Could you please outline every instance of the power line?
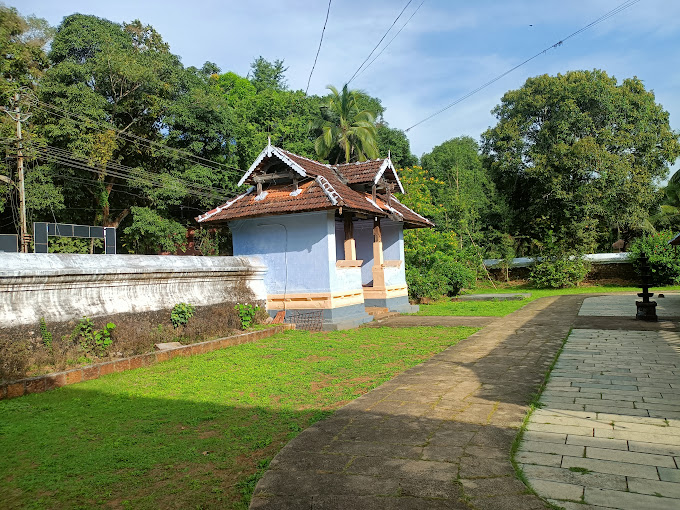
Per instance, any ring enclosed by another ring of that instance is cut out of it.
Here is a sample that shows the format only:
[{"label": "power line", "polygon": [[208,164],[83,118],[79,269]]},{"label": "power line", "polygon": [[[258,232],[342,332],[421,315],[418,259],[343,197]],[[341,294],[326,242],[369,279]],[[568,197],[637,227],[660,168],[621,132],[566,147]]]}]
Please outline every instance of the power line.
[{"label": "power line", "polygon": [[588,24],[564,38],[542,50],[534,55],[482,85],[454,101],[448,105],[409,127],[404,131],[406,132],[440,114],[494,83],[522,66],[553,49],[560,47],[568,40],[574,37],[600,23],[612,17],[639,2],[641,0],[627,0],[627,1]]},{"label": "power line", "polygon": [[347,85],[349,85],[356,76],[357,74],[370,58],[372,55],[380,45],[387,35],[389,33],[408,6],[411,4],[412,0],[409,0],[405,6],[396,18],[392,24],[389,28],[381,38],[373,49],[362,63],[357,69],[349,80],[348,79]]},{"label": "power line", "polygon": [[[156,174],[142,169],[129,167],[115,162],[108,162],[105,168],[123,173],[133,178],[139,178],[141,176],[152,179],[159,180],[164,174]],[[199,191],[210,192],[227,196],[234,192],[221,188],[198,184],[175,176],[170,177],[179,183],[190,188],[194,188]],[[81,163],[94,167],[90,162],[84,158],[78,156],[67,150],[49,145],[45,147],[50,151],[59,154],[62,156],[76,160]]]},{"label": "power line", "polygon": [[[241,174],[245,172],[237,167],[223,163],[216,162],[177,148],[171,147],[161,143],[150,140],[140,136],[125,132],[115,127],[114,125],[104,121],[97,121],[91,118],[78,114],[69,111],[49,103],[44,102],[34,97],[34,106],[49,114],[75,122],[74,118],[95,125],[103,126],[104,130],[111,130],[129,141],[143,144],[150,148],[155,147],[161,150],[170,151],[175,153],[179,159],[211,169],[224,171],[226,169],[232,170]],[[60,115],[55,112],[59,112],[68,116]]]},{"label": "power line", "polygon": [[332,0],[329,0],[328,7],[325,20],[322,31],[318,49],[316,54],[312,68],[308,80],[307,87],[305,91],[305,95],[307,95],[312,75],[314,71],[320,51],[328,19]]},{"label": "power line", "polygon": [[[40,147],[36,150],[42,155],[44,159],[66,165],[76,169],[85,170],[104,176],[108,175],[114,177],[125,179],[136,179],[145,184],[162,188],[168,189],[168,183],[159,178],[160,175],[155,176],[142,171],[135,175],[135,169],[118,165],[119,168],[107,165],[105,170],[95,167],[85,160],[76,157],[67,151],[57,148],[56,147]],[[203,198],[216,199],[214,198],[225,199],[230,193],[224,194],[205,192],[198,189],[193,189],[185,182],[175,177],[169,176],[172,181],[179,186],[184,188],[185,194]]]},{"label": "power line", "polygon": [[375,62],[386,49],[396,38],[415,15],[425,2],[425,0],[422,0],[421,2],[408,19],[402,26],[399,30],[381,50],[360,72],[356,76],[357,78],[369,67]]}]

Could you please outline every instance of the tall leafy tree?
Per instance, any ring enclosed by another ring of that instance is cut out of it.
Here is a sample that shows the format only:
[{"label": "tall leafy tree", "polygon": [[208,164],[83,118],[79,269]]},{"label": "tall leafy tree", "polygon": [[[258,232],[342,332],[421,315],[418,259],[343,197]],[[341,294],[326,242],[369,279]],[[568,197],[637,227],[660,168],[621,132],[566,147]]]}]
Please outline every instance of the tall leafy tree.
[{"label": "tall leafy tree", "polygon": [[431,153],[423,155],[422,160],[423,169],[427,171],[433,179],[431,187],[433,198],[439,206],[435,221],[441,228],[453,230],[463,235],[470,232],[477,233],[483,228],[482,221],[490,209],[493,198],[493,187],[482,164],[477,142],[470,137],[462,137],[449,140],[433,148]]},{"label": "tall leafy tree", "polygon": [[277,59],[273,63],[260,56],[251,64],[251,70],[248,77],[255,88],[258,92],[269,89],[272,90],[284,90],[288,89],[285,74],[288,68],[284,66],[284,60]]},{"label": "tall leafy tree", "polygon": [[494,110],[498,123],[482,135],[482,146],[489,169],[503,200],[510,205],[510,233],[526,240],[525,249],[535,250],[543,240],[554,236],[566,249],[590,250],[610,243],[610,231],[626,236],[647,219],[649,207],[654,201],[656,183],[667,174],[668,167],[680,154],[678,135],[671,130],[667,113],[638,78],[625,79],[621,84],[602,70],[574,71],[554,76],[544,75],[528,79],[522,88],[507,92]]},{"label": "tall leafy tree", "polygon": [[[100,172],[95,174],[66,165],[47,165],[39,172],[68,198],[72,211],[62,211],[60,215],[74,221],[126,228],[122,230],[134,240],[137,231],[148,230],[149,209],[172,224],[163,228],[176,232],[186,206],[194,208],[184,216],[189,220],[197,211],[220,200],[202,200],[191,193],[184,182],[225,186],[235,178],[199,164],[185,154],[200,156],[208,161],[225,162],[228,154],[230,116],[212,76],[216,67],[208,62],[202,71],[184,68],[157,31],[138,21],[120,24],[92,16],[76,14],[65,18],[59,27],[49,54],[52,66],[42,80],[39,95],[44,106],[39,112],[43,135],[49,144],[84,158],[99,168]],[[136,169],[132,175],[117,175],[107,170],[108,163],[117,163]],[[160,184],[151,184],[147,177],[150,173]],[[184,152],[168,151],[163,147],[171,147]],[[141,245],[129,241],[128,246]]]},{"label": "tall leafy tree", "polygon": [[322,107],[320,117],[314,121],[313,128],[321,131],[315,142],[315,150],[320,157],[336,163],[342,162],[363,161],[370,158],[378,158],[378,150],[376,142],[377,137],[374,113],[366,110],[360,110],[357,98],[358,94],[355,90],[350,91],[345,83],[341,92],[330,84],[327,88],[332,92],[326,104]]}]

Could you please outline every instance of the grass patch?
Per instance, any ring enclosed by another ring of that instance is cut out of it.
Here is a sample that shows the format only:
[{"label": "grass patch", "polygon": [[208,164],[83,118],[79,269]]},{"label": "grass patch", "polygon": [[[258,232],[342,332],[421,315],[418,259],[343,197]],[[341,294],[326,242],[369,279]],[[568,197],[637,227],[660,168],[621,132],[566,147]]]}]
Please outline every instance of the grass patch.
[{"label": "grass patch", "polygon": [[0,403],[0,500],[3,508],[87,508],[107,506],[115,508],[247,508],[254,487],[273,456],[292,438],[311,424],[330,415],[337,408],[475,332],[475,328],[432,328],[366,328],[347,332],[315,333],[292,331],[252,343],[187,358],[177,358],[157,365]]},{"label": "grass patch", "polygon": [[587,474],[592,473],[592,471],[586,468],[580,467],[569,467],[568,469],[569,471],[581,474]]},{"label": "grass patch", "polygon": [[[521,308],[531,301],[544,297],[581,294],[621,292],[636,293],[640,291],[640,287],[585,285],[577,287],[561,289],[535,289],[528,285],[508,286],[495,289],[486,286],[475,289],[469,294],[502,293],[531,293],[531,297],[523,300],[503,301],[452,301],[448,299],[425,305],[420,305],[420,311],[415,315],[436,316],[505,316]],[[680,286],[668,286],[654,289],[656,293],[676,290],[680,290]]]}]

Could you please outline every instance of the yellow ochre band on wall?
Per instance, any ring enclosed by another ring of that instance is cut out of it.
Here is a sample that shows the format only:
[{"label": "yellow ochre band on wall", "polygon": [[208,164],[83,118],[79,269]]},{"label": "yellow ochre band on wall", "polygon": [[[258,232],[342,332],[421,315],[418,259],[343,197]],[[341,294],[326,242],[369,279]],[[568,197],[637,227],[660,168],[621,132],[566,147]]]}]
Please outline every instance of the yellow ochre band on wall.
[{"label": "yellow ochre band on wall", "polygon": [[406,285],[398,285],[396,286],[391,286],[383,289],[366,287],[363,290],[364,299],[388,299],[400,297],[408,295],[408,289]]},{"label": "yellow ochre band on wall", "polygon": [[359,304],[363,304],[364,300],[364,294],[360,291],[353,291],[342,293],[319,293],[281,294],[267,296],[267,310],[296,309],[330,309]]}]

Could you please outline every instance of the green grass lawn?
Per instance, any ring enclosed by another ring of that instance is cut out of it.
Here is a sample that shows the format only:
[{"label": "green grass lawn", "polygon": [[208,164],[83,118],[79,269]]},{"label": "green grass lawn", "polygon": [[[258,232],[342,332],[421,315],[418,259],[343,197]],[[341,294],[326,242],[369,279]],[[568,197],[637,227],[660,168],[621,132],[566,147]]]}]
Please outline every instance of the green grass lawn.
[{"label": "green grass lawn", "polygon": [[[561,289],[536,289],[524,285],[520,286],[494,288],[489,286],[482,286],[469,293],[472,294],[497,293],[531,293],[531,298],[514,301],[479,301],[475,302],[443,300],[427,305],[420,305],[420,311],[415,315],[436,316],[504,316],[521,308],[529,302],[542,297],[591,293],[628,292],[641,292],[640,287],[604,286],[584,286]],[[653,289],[655,293],[680,289],[680,286],[668,286],[666,287]]]},{"label": "green grass lawn", "polygon": [[100,507],[123,508],[247,508],[254,485],[272,457],[297,433],[365,392],[475,332],[474,328],[369,328],[343,332],[314,334],[292,331],[260,341],[188,358],[178,358],[153,366],[0,403],[0,508],[63,508],[83,509]]}]

